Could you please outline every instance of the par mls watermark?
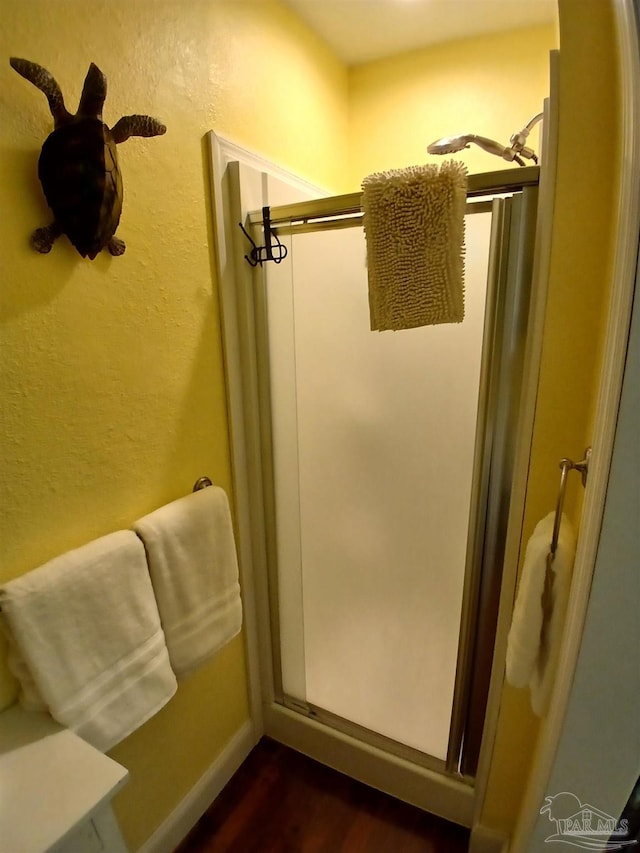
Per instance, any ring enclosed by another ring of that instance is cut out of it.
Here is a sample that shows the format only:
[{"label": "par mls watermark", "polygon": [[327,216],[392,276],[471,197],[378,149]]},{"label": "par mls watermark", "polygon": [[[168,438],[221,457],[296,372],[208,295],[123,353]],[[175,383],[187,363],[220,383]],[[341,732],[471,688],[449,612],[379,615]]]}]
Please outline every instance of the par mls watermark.
[{"label": "par mls watermark", "polygon": [[544,804],[540,810],[540,814],[545,815],[556,825],[556,831],[545,839],[546,844],[559,843],[572,845],[582,849],[596,851],[617,851],[636,848],[640,851],[640,847],[637,841],[629,838],[629,825],[626,819],[618,819],[591,805],[582,803],[574,793],[562,792],[552,796],[546,796]]}]

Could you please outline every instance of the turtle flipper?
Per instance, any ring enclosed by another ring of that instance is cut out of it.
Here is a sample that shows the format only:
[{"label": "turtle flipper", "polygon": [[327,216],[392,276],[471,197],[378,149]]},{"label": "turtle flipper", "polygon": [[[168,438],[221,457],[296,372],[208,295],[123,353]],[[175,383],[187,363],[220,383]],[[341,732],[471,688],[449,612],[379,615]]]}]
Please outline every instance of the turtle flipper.
[{"label": "turtle flipper", "polygon": [[71,116],[64,104],[63,95],[57,82],[47,70],[38,64],[23,59],[12,57],[9,64],[22,76],[42,91],[47,98],[56,127],[68,120]]},{"label": "turtle flipper", "polygon": [[31,244],[39,253],[46,253],[50,252],[54,242],[63,233],[62,228],[55,220],[51,225],[39,228],[34,231],[31,237]]},{"label": "turtle flipper", "polygon": [[115,142],[120,143],[132,136],[151,137],[164,134],[166,131],[166,126],[156,119],[145,115],[129,115],[121,118],[111,130]]},{"label": "turtle flipper", "polygon": [[124,253],[126,249],[126,245],[124,241],[114,236],[108,241],[107,247],[109,251],[112,256],[120,256]]}]

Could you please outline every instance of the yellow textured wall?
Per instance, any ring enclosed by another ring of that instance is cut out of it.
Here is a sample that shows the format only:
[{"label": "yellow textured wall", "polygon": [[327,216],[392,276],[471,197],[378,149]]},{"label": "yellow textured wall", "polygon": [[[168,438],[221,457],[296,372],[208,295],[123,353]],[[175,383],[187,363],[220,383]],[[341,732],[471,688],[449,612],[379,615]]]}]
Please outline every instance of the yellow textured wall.
[{"label": "yellow textured wall", "polygon": [[[591,442],[593,413],[599,385],[601,358],[612,275],[612,255],[616,229],[616,207],[619,188],[619,91],[612,2],[589,2],[589,15],[584,15],[584,0],[560,0],[559,142],[553,240],[541,368],[524,520],[523,543],[527,540],[538,520],[554,508],[559,480],[559,461],[565,455],[578,460]],[[530,710],[527,691],[504,687],[493,765],[481,822],[509,834],[514,825],[535,747],[539,723]],[[568,479],[566,511],[578,528],[583,491],[577,474]]]},{"label": "yellow textured wall", "polygon": [[[4,65],[0,63],[0,196],[4,212],[0,268],[2,450],[0,579],[8,579],[92,538],[130,524],[137,516],[188,491],[196,478],[205,472],[230,491],[229,454],[218,305],[202,137],[211,127],[336,193],[356,189],[367,172],[427,161],[426,145],[438,137],[468,131],[504,140],[538,110],[548,90],[548,50],[558,45],[554,28],[546,27],[455,43],[347,71],[277,0],[64,0],[5,0],[0,40]],[[537,424],[527,523],[529,530],[556,487],[558,453],[579,454],[587,440],[592,387],[587,379],[572,401],[570,436],[561,422],[567,381],[576,374],[593,376],[605,297],[596,282],[608,272],[599,247],[608,228],[607,150],[583,145],[598,125],[607,127],[613,100],[607,95],[611,74],[609,2],[594,3],[584,16],[582,0],[563,0],[562,149],[557,228],[562,228],[555,250],[541,399],[546,407]],[[109,79],[105,118],[110,124],[128,112],[148,112],[164,120],[169,130],[161,139],[132,139],[119,148],[125,185],[125,206],[119,234],[129,245],[123,258],[83,261],[62,238],[47,257],[28,248],[29,232],[49,219],[36,176],[37,152],[52,123],[44,96],[8,67],[10,54],[40,62],[58,78],[70,107],[75,107],[89,61],[97,62]],[[131,772],[131,781],[117,800],[118,815],[132,850],[138,847],[184,796],[247,716],[243,648],[238,639],[210,664],[182,684],[174,701],[112,752]],[[532,732],[525,697],[513,690],[505,694],[498,752],[485,816],[494,826],[509,823],[517,803],[518,755]],[[473,147],[460,156],[472,171],[492,171],[508,164]],[[0,705],[16,698],[12,680],[0,678]],[[581,324],[577,350],[564,325],[569,315]]]},{"label": "yellow textured wall", "polygon": [[[427,154],[427,145],[441,137],[472,133],[488,137],[507,145],[512,134],[522,128],[530,118],[542,110],[543,100],[549,93],[549,51],[558,46],[555,26],[549,25],[451,42],[404,54],[400,57],[373,62],[353,69],[350,78],[350,91],[352,100],[350,176],[354,190],[358,188],[363,177],[372,172],[427,162],[442,163],[442,156]],[[470,172],[485,172],[509,168],[511,164],[472,145],[454,157],[466,164]],[[538,149],[538,129],[529,137]]]},{"label": "yellow textured wall", "polygon": [[[207,474],[230,492],[231,481],[221,341],[203,137],[211,128],[338,192],[346,186],[346,170],[339,155],[347,134],[347,72],[280,2],[203,0],[63,0],[4,0],[0,32],[0,207],[4,212],[0,265],[1,377],[0,580],[12,578],[69,549],[131,523],[138,516],[189,491],[198,475]],[[130,140],[119,148],[126,203],[118,233],[128,244],[126,255],[116,259],[103,252],[94,262],[83,260],[62,237],[47,256],[30,249],[29,233],[50,220],[36,175],[38,151],[53,124],[44,95],[9,68],[12,54],[43,64],[57,78],[70,108],[75,110],[88,64],[94,60],[106,74],[109,88],[103,116],[109,125],[128,112],[150,113],[167,123],[165,137]],[[145,726],[113,750],[114,757],[131,770],[131,782],[117,798],[117,812],[130,847],[134,851],[181,800],[248,716],[242,639],[236,639],[212,662],[182,684],[175,698]],[[6,672],[0,680],[2,706],[15,699],[15,685]]]}]

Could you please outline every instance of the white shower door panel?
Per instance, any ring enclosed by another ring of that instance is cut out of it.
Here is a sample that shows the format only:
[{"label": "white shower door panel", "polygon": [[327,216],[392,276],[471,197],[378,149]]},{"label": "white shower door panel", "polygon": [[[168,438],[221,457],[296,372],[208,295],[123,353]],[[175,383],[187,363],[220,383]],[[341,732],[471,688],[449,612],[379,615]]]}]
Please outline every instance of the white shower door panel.
[{"label": "white shower door panel", "polygon": [[305,684],[305,702],[440,759],[446,759],[456,670],[467,544],[487,276],[491,214],[480,213],[466,218],[466,290],[464,323],[393,332],[370,332],[369,323],[365,245],[362,227],[293,235],[289,256],[274,277],[283,283],[284,264],[291,270],[286,299],[267,288],[269,335],[283,334],[286,317],[292,358],[287,375],[274,375],[280,357],[271,364],[273,422],[288,425],[273,432],[278,530],[284,530],[282,514],[296,510],[300,540],[279,551],[291,564],[278,570],[279,577],[300,577],[290,590],[279,583],[281,636],[302,636],[304,648],[295,673],[288,673],[283,659],[283,684]]}]

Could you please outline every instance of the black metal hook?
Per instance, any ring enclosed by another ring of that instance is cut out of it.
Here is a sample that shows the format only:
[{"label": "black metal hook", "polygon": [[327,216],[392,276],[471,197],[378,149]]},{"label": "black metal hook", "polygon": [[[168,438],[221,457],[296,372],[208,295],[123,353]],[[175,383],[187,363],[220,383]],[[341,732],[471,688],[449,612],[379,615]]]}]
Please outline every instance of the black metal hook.
[{"label": "black metal hook", "polygon": [[[238,223],[244,234],[251,244],[252,247],[249,254],[244,256],[245,260],[253,267],[260,266],[267,261],[272,261],[279,264],[288,254],[287,247],[282,244],[274,228],[272,228],[270,218],[270,208],[266,206],[262,208],[263,222],[263,227],[265,239],[265,246],[257,246],[248,232],[247,232],[242,223]],[[274,254],[274,248],[277,248],[277,255]],[[272,241],[273,237],[275,240],[275,247]]]},{"label": "black metal hook", "polygon": [[251,236],[246,230],[241,222],[238,224],[246,238],[248,239],[252,246],[252,248],[249,255],[244,254],[244,259],[253,267],[257,266],[259,262],[258,258],[259,256],[260,248],[256,245]]}]

